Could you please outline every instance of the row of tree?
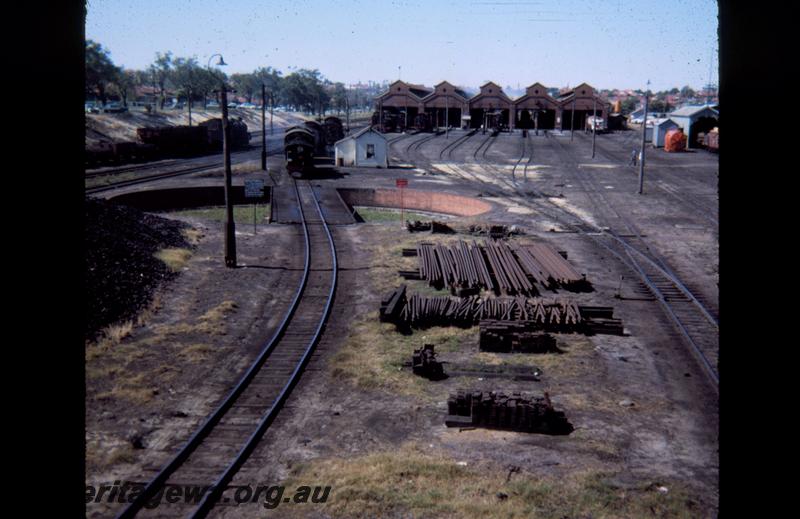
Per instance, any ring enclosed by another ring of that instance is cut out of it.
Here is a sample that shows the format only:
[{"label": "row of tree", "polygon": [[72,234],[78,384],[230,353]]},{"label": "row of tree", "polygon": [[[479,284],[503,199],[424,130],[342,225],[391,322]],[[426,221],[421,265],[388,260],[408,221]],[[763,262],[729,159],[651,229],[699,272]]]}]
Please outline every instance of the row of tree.
[{"label": "row of tree", "polygon": [[92,40],[86,40],[86,81],[87,93],[96,96],[105,106],[110,96],[117,96],[126,107],[129,101],[136,98],[136,88],[149,86],[157,97],[157,103],[163,110],[168,92],[189,101],[202,101],[204,109],[223,81],[240,96],[251,102],[261,103],[262,85],[266,86],[267,103],[286,106],[311,113],[324,113],[332,108],[340,112],[348,107],[367,106],[372,102],[370,93],[349,92],[341,82],[334,83],[328,80],[317,70],[300,69],[284,76],[281,71],[268,67],[261,67],[251,73],[234,73],[229,76],[217,69],[212,70],[200,65],[194,57],[175,57],[171,52],[157,53],[153,63],[145,70],[124,69],[114,64],[107,49]]}]

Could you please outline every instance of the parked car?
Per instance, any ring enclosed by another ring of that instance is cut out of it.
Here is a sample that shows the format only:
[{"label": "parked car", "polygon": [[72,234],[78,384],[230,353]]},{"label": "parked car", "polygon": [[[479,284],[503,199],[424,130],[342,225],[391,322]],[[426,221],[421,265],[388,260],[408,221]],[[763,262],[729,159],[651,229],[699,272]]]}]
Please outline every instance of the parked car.
[{"label": "parked car", "polygon": [[255,104],[251,103],[244,103],[239,106],[240,108],[253,109],[257,108],[257,106]]},{"label": "parked car", "polygon": [[85,113],[94,113],[98,114],[100,113],[100,109],[93,103],[85,103]]},{"label": "parked car", "polygon": [[218,102],[214,101],[209,101],[206,106],[208,108],[219,108],[220,106]]},{"label": "parked car", "polygon": [[228,103],[228,108],[238,108],[239,106],[239,104],[235,102],[232,101]]},{"label": "parked car", "polygon": [[103,110],[104,113],[123,113],[128,111],[128,108],[117,102],[113,102],[106,105]]}]

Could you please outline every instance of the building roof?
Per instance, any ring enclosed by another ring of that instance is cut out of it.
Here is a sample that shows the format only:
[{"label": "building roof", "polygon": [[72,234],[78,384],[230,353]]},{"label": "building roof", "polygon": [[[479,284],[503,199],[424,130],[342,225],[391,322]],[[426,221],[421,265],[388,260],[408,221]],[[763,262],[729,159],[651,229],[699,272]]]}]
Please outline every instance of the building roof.
[{"label": "building roof", "polygon": [[708,110],[714,113],[714,115],[718,115],[718,111],[713,109],[710,105],[702,105],[698,106],[684,106],[674,111],[669,114],[671,116],[692,117],[706,110]]},{"label": "building roof", "polygon": [[368,132],[373,132],[380,136],[386,141],[386,137],[381,133],[376,130],[371,125],[366,127],[335,142],[334,146],[340,143],[349,139],[356,139]]}]

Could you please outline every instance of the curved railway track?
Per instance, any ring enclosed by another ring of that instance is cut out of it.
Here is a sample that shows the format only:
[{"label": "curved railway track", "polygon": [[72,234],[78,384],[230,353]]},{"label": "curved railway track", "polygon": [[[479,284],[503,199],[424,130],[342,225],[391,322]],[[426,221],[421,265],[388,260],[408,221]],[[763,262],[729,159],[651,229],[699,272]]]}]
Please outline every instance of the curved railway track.
[{"label": "curved railway track", "polygon": [[[305,244],[304,267],[302,279],[284,318],[256,359],[234,388],[177,453],[146,486],[144,491],[118,515],[118,519],[146,516],[203,518],[212,509],[234,476],[246,461],[279,412],[301,375],[318,343],[327,321],[335,295],[338,275],[337,255],[333,238],[310,182],[299,187],[297,181],[293,181],[301,218]],[[152,510],[142,510],[147,501],[170,484],[188,484],[211,488],[193,510],[194,503],[163,504]]]},{"label": "curved railway track", "polygon": [[[645,287],[656,298],[682,338],[687,344],[714,388],[718,391],[719,377],[717,368],[718,354],[718,316],[712,311],[657,257],[653,257],[649,248],[641,250],[642,242],[637,246],[618,234],[603,229],[571,211],[550,201],[547,195],[529,187],[535,197],[521,191],[516,183],[506,177],[505,173],[486,161],[486,153],[493,142],[491,135],[479,145],[473,155],[487,172],[493,172],[494,181],[490,182],[480,176],[461,168],[452,170],[466,180],[476,181],[487,187],[487,192],[494,196],[505,198],[534,209],[554,220],[565,228],[587,237],[614,256],[640,279]],[[559,149],[562,143],[556,142],[554,147],[570,168],[576,167],[576,163],[563,148]],[[584,189],[591,199],[597,190]],[[523,159],[528,145],[524,145],[519,162]],[[525,172],[532,159],[532,155],[525,165]],[[599,208],[602,201],[592,200]],[[548,140],[557,142],[557,136]],[[504,187],[510,188],[512,195]]]}]

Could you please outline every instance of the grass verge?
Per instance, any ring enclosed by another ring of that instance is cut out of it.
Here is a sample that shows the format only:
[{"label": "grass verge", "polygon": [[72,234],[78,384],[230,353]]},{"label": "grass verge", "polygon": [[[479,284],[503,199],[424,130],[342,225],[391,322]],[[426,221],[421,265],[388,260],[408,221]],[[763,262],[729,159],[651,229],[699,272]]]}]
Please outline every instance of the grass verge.
[{"label": "grass verge", "polygon": [[332,486],[327,503],[301,506],[286,505],[282,511],[297,517],[318,516],[323,511],[325,516],[354,518],[367,517],[439,517],[491,519],[538,518],[638,518],[642,517],[685,518],[704,516],[699,499],[685,486],[677,482],[645,480],[638,484],[622,488],[611,482],[612,473],[592,470],[579,471],[565,476],[539,476],[529,473],[513,474],[509,480],[509,470],[491,466],[469,466],[438,452],[407,444],[397,449],[355,457],[317,460],[296,466],[284,483],[289,489],[313,482]]}]

